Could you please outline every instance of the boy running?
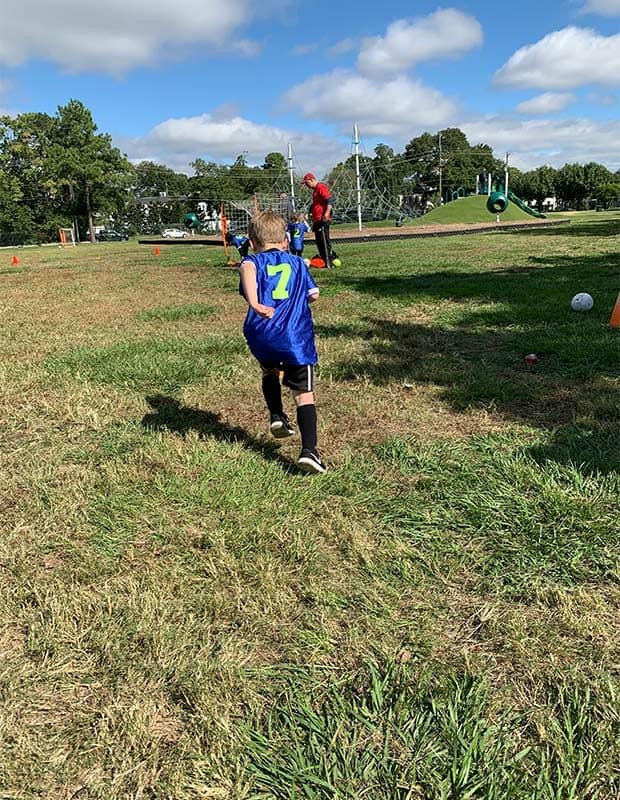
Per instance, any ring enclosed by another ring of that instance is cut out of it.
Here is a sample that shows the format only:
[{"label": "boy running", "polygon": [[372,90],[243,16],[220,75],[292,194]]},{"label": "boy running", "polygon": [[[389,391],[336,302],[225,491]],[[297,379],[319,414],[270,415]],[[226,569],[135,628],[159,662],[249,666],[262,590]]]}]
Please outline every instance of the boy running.
[{"label": "boy running", "polygon": [[294,429],[283,410],[280,373],[284,373],[282,384],[291,390],[296,407],[297,421],[302,441],[302,450],[297,462],[301,470],[312,473],[323,473],[327,470],[317,451],[317,418],[314,391],[314,366],[317,362],[312,315],[308,305],[319,297],[319,290],[301,258],[286,251],[287,243],[285,221],[277,214],[266,210],[251,219],[248,232],[254,253],[245,257],[240,266],[240,293],[249,305],[243,329],[249,348],[261,365],[263,394],[270,414],[270,431],[277,438],[285,438],[294,434]]}]

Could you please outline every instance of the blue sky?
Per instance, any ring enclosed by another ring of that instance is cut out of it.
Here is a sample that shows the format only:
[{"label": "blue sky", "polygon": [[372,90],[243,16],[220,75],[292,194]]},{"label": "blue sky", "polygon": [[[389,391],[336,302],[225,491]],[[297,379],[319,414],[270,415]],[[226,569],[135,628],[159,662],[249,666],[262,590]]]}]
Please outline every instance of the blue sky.
[{"label": "blue sky", "polygon": [[501,159],[509,151],[511,164],[526,170],[542,164],[597,161],[620,170],[620,0],[522,0],[510,3],[470,2],[349,2],[267,0],[259,5],[245,0],[195,0],[194,4],[168,0],[97,0],[89,5],[76,0],[0,0],[0,112],[14,114],[35,110],[52,113],[73,97],[90,108],[100,131],[110,133],[116,145],[133,160],[152,159],[191,174],[190,162],[197,157],[228,164],[243,152],[250,163],[261,163],[268,151],[284,152],[291,143],[296,169],[323,172],[352,153],[352,128],[358,123],[363,152],[370,155],[380,141],[401,152],[408,141],[423,132],[454,126],[464,129],[471,144],[489,143]]}]

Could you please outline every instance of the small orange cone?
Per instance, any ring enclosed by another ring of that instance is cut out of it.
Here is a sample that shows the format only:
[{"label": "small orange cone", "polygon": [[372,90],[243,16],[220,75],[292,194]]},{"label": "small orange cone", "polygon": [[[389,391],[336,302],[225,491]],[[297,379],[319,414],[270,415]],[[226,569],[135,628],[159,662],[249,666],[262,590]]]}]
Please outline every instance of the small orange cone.
[{"label": "small orange cone", "polygon": [[612,311],[611,317],[609,323],[610,327],[615,328],[620,328],[620,295],[619,293],[616,302]]},{"label": "small orange cone", "polygon": [[156,256],[160,256],[161,254],[160,248],[159,246],[155,246],[154,251],[154,255]]},{"label": "small orange cone", "polygon": [[12,260],[12,265],[19,265],[20,261],[20,260],[17,255],[13,255]]}]

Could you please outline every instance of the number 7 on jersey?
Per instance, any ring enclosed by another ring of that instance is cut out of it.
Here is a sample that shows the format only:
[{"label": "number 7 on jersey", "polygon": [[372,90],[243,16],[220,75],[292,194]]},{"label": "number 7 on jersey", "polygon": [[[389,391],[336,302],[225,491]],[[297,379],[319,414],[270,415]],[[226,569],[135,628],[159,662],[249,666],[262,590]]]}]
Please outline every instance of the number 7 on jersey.
[{"label": "number 7 on jersey", "polygon": [[285,262],[274,265],[267,265],[267,273],[269,277],[280,275],[279,279],[272,293],[273,299],[287,299],[289,295],[287,288],[291,273],[291,265]]}]

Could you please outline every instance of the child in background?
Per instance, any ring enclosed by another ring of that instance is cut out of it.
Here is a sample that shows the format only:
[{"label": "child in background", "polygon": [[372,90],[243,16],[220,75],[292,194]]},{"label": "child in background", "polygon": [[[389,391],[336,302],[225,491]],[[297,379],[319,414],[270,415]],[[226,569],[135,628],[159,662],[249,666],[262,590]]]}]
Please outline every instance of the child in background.
[{"label": "child in background", "polygon": [[301,258],[286,251],[287,242],[285,222],[282,217],[273,212],[265,211],[250,219],[249,235],[254,254],[246,256],[240,266],[240,293],[249,305],[243,329],[249,348],[261,366],[263,395],[270,414],[270,431],[277,438],[285,438],[294,434],[294,430],[283,409],[280,374],[284,373],[282,384],[291,390],[296,407],[297,419],[302,441],[302,448],[297,464],[304,472],[323,473],[327,471],[317,451],[317,418],[314,391],[314,366],[317,362],[313,322],[309,304],[318,298],[319,290]]},{"label": "child in background", "polygon": [[295,255],[302,256],[304,245],[304,236],[310,229],[305,219],[305,215],[301,213],[297,213],[293,217],[292,221],[287,225],[287,237],[289,241],[289,251]]},{"label": "child in background", "polygon": [[228,232],[226,235],[226,243],[237,248],[241,259],[245,258],[248,254],[250,246],[250,239],[246,236],[235,234]]}]

